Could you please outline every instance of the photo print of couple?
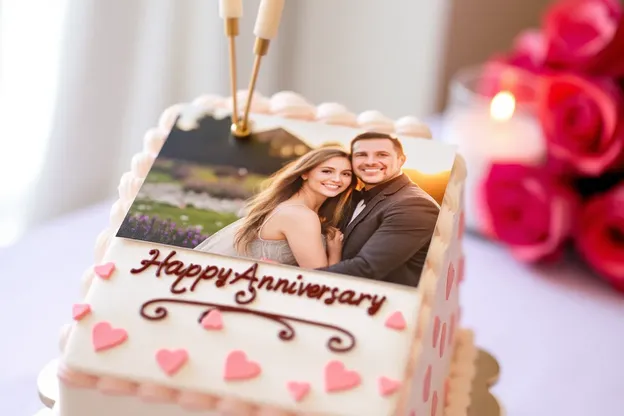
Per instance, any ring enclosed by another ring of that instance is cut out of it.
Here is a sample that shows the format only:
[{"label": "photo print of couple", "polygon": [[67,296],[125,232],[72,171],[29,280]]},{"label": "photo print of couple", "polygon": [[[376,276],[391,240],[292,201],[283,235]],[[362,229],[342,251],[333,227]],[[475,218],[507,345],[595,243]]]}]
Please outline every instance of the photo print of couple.
[{"label": "photo print of couple", "polygon": [[323,271],[414,287],[418,285],[455,157],[455,147],[425,139],[405,138],[353,128],[252,114],[253,128],[251,137],[236,140],[230,135],[231,118],[206,116],[192,129],[174,126],[117,233],[121,237],[197,251]]}]

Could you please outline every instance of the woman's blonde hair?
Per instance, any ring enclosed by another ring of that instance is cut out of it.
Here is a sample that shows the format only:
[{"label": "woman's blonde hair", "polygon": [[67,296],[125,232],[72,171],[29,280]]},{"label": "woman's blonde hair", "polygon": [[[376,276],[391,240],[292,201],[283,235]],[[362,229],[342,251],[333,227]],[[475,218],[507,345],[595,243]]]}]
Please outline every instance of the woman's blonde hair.
[{"label": "woman's blonde hair", "polygon": [[[309,152],[284,167],[270,177],[265,183],[262,190],[248,201],[246,209],[247,213],[235,238],[235,247],[239,253],[247,254],[249,245],[257,238],[259,229],[270,213],[280,204],[290,198],[302,188],[304,182],[302,176],[329,159],[336,157],[341,157],[349,159],[349,154],[344,150],[334,147],[323,147]],[[337,227],[341,220],[346,206],[357,183],[356,175],[353,175],[349,187],[339,195],[327,199],[319,209],[322,233],[325,234],[330,227]]]}]

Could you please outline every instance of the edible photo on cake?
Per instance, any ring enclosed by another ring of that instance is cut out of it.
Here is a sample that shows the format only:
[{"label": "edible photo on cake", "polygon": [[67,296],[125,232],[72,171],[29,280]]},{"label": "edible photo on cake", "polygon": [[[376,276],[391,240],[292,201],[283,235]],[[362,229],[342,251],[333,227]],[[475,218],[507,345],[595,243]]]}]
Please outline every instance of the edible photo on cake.
[{"label": "edible photo on cake", "polygon": [[336,273],[416,287],[423,268],[455,157],[455,148],[429,140],[404,137],[347,127],[252,114],[252,135],[246,138],[234,138],[230,132],[231,120],[229,116],[203,116],[189,122],[183,114],[172,130],[118,231],[117,236],[209,253]]}]

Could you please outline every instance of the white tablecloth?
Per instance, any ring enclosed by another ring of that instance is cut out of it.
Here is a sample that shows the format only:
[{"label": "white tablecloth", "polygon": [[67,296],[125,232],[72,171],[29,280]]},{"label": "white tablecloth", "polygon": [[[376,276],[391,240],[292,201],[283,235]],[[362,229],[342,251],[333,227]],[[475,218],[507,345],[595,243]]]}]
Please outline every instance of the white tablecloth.
[{"label": "white tablecloth", "polygon": [[[531,269],[516,263],[499,247],[469,236],[464,244],[467,257],[467,278],[462,289],[463,325],[475,329],[477,343],[498,357],[502,367],[501,381],[494,390],[510,416],[624,416],[624,296],[618,295],[574,264],[543,269]],[[84,270],[92,263],[95,237],[107,224],[110,201],[63,218],[30,234],[15,246],[0,251],[0,330],[0,416],[30,416],[40,409],[36,388],[36,376],[47,362],[57,356],[59,327],[71,319],[71,305],[79,299],[80,280]]]}]

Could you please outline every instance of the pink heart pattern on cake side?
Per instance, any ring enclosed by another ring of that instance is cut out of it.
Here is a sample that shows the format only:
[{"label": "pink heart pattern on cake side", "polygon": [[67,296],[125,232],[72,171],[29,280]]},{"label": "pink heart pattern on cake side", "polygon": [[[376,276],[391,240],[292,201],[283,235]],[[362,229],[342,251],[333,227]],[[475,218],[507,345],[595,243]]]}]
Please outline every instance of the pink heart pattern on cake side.
[{"label": "pink heart pattern on cake side", "polygon": [[178,372],[181,368],[188,360],[188,355],[187,351],[183,349],[173,350],[162,349],[156,352],[156,360],[159,366],[167,375],[172,376]]},{"label": "pink heart pattern on cake side", "polygon": [[327,393],[349,390],[358,386],[361,382],[361,376],[355,371],[347,370],[342,362],[337,360],[333,360],[328,363],[325,368],[325,389]]},{"label": "pink heart pattern on cake side", "polygon": [[100,265],[94,267],[94,272],[101,278],[105,280],[108,280],[113,273],[115,269],[115,265],[113,262],[109,262],[104,264]]},{"label": "pink heart pattern on cake side", "polygon": [[119,328],[114,328],[107,322],[98,322],[93,328],[92,333],[92,343],[96,352],[99,352],[113,348],[123,343],[127,340],[128,336],[127,332],[123,329]]},{"label": "pink heart pattern on cake side", "polygon": [[423,395],[422,393],[423,402],[428,402],[430,393],[431,385],[432,368],[430,364],[427,368],[423,381]]},{"label": "pink heart pattern on cake side", "polygon": [[393,380],[384,376],[379,378],[378,383],[379,392],[381,396],[385,397],[390,395],[394,393],[398,390],[401,385],[400,381]]},{"label": "pink heart pattern on cake side", "polygon": [[406,323],[403,315],[400,311],[396,311],[388,317],[384,325],[388,328],[397,330],[401,330],[405,329],[406,325]]},{"label": "pink heart pattern on cake side", "polygon": [[202,320],[201,323],[203,328],[209,330],[220,330],[223,328],[222,315],[220,311],[216,309],[212,309]]},{"label": "pink heart pattern on cake side", "polygon": [[454,281],[455,277],[455,268],[452,262],[449,265],[449,266],[447,274],[446,287],[446,300],[449,300]]},{"label": "pink heart pattern on cake side", "polygon": [[458,281],[459,283],[463,282],[464,278],[465,268],[465,259],[463,255],[459,258],[458,263]]},{"label": "pink heart pattern on cake side", "polygon": [[310,384],[311,383],[291,381],[287,383],[287,388],[290,394],[294,400],[298,402],[305,398],[309,392],[311,387]]},{"label": "pink heart pattern on cake side", "polygon": [[449,329],[448,342],[448,346],[450,347],[453,342],[455,333],[455,322],[456,318],[454,313],[452,313],[450,319]]},{"label": "pink heart pattern on cake side", "polygon": [[442,326],[441,333],[440,338],[441,336],[440,343],[440,349],[439,354],[440,358],[442,358],[444,354],[446,345],[447,325],[446,321]]},{"label": "pink heart pattern on cake side", "polygon": [[74,304],[72,308],[72,316],[74,320],[79,321],[81,320],[91,312],[91,308],[90,305],[86,304]]},{"label": "pink heart pattern on cake side", "polygon": [[249,360],[244,352],[240,350],[235,350],[228,355],[226,359],[224,371],[224,378],[226,381],[247,380],[257,377],[261,372],[261,368],[259,364]]},{"label": "pink heart pattern on cake side", "polygon": [[438,396],[437,391],[434,391],[432,398],[431,407],[431,416],[436,416],[437,412],[438,402]]},{"label": "pink heart pattern on cake side", "polygon": [[435,316],[434,321],[432,339],[432,344],[433,348],[437,348],[437,343],[439,338],[441,321],[440,320],[439,316]]}]

